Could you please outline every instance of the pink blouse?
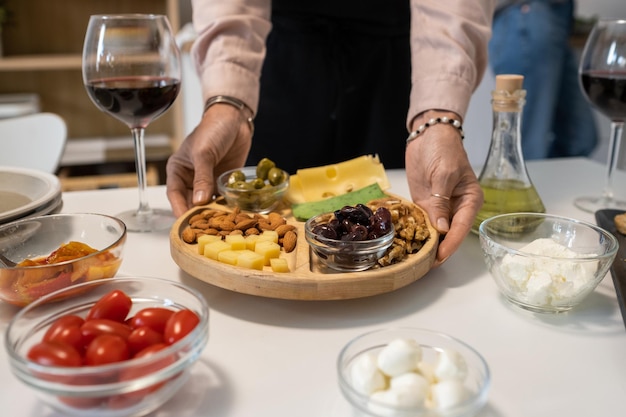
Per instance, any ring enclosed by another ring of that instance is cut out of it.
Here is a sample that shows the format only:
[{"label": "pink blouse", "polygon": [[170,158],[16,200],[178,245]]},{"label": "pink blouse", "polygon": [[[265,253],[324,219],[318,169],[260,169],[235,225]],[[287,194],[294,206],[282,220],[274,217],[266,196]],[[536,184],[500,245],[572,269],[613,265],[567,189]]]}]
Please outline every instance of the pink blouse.
[{"label": "pink blouse", "polygon": [[[472,94],[479,84],[487,66],[487,44],[491,34],[491,26],[494,8],[494,0],[410,0],[411,18],[412,86],[407,117],[407,128],[416,115],[430,109],[439,109],[452,111],[464,118]],[[271,0],[192,0],[194,28],[199,35],[192,48],[192,55],[201,81],[204,100],[216,95],[227,95],[242,99],[256,114],[259,97],[259,79],[265,53],[265,41],[271,29]]]}]

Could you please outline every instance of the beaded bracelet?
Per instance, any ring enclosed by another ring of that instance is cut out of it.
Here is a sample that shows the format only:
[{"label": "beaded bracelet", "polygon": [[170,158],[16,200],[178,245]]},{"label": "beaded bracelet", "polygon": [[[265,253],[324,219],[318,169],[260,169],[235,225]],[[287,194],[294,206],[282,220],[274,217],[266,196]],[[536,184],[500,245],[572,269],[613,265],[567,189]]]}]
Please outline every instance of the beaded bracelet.
[{"label": "beaded bracelet", "polygon": [[[242,112],[246,109],[252,114],[252,110],[242,101],[236,98],[229,96],[219,95],[209,98],[205,103],[203,112],[205,112],[213,105],[219,103],[228,104],[237,108]],[[249,115],[246,119],[252,134],[254,134],[254,126],[253,117]]]},{"label": "beaded bracelet", "polygon": [[407,147],[409,143],[415,139],[425,131],[429,127],[441,123],[445,123],[449,124],[454,127],[458,130],[461,136],[461,140],[465,139],[462,125],[460,121],[458,120],[446,117],[430,118],[426,123],[419,126],[415,131],[411,132],[406,141]]}]

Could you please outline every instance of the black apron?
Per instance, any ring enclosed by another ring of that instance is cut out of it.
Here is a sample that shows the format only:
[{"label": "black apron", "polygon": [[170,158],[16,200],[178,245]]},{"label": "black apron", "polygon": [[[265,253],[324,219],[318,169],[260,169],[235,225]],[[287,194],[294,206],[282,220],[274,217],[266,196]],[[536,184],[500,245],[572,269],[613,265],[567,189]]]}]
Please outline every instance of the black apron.
[{"label": "black apron", "polygon": [[264,156],[274,160],[278,166],[293,174],[297,169],[339,162],[367,154],[378,154],[386,168],[403,168],[410,87],[410,51],[409,38],[410,12],[408,0],[331,0],[302,2],[290,0],[273,0],[272,17],[273,28],[267,39],[267,55],[262,69],[259,107],[255,122],[256,127],[251,150],[246,165],[256,165]]}]

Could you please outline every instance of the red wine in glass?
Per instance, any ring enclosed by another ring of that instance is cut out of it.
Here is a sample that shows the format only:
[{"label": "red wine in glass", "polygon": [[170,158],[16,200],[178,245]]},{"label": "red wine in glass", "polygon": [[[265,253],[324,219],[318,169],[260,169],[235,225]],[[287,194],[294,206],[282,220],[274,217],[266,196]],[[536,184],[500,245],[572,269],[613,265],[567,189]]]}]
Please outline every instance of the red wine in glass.
[{"label": "red wine in glass", "polygon": [[113,15],[94,15],[89,18],[83,49],[82,69],[83,81],[88,95],[99,109],[127,125],[131,130],[134,146],[139,196],[139,206],[137,210],[127,210],[117,215],[126,225],[129,232],[148,232],[169,229],[176,219],[170,209],[151,209],[147,199],[146,160],[144,133],[149,124],[169,109],[180,91],[181,69],[180,52],[167,17],[163,15],[147,14],[117,14]]},{"label": "red wine in glass", "polygon": [[626,71],[622,72],[592,71],[588,71],[581,74],[582,85],[589,101],[602,113],[612,120],[621,121],[626,121]]},{"label": "red wine in glass", "polygon": [[581,59],[579,70],[581,88],[589,102],[600,112],[610,118],[611,128],[605,185],[601,196],[580,197],[575,200],[575,205],[582,210],[592,213],[602,209],[619,209],[626,210],[626,202],[614,198],[612,183],[613,174],[617,166],[617,159],[622,135],[626,118],[626,62],[626,20],[599,19],[595,24],[586,42]]},{"label": "red wine in glass", "polygon": [[180,80],[164,77],[124,77],[93,80],[85,84],[89,95],[99,108],[126,124],[131,128],[140,127],[145,128],[153,120],[162,114],[170,107],[177,97],[180,87]]}]

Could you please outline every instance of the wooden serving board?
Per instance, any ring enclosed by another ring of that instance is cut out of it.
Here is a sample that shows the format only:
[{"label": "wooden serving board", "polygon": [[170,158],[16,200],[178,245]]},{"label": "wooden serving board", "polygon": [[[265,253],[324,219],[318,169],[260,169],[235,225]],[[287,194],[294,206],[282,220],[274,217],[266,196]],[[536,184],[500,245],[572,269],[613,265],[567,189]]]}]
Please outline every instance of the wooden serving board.
[{"label": "wooden serving board", "polygon": [[341,272],[323,267],[311,251],[305,238],[304,223],[294,219],[289,209],[282,211],[288,222],[297,227],[298,239],[296,249],[290,253],[280,255],[287,258],[291,273],[276,273],[266,266],[262,271],[229,265],[204,257],[198,253],[197,244],[189,244],[182,241],[181,234],[191,217],[207,208],[216,208],[227,210],[224,205],[215,202],[208,205],[193,208],[175,222],[170,231],[170,248],[172,257],[182,270],[194,277],[210,284],[233,291],[247,294],[272,298],[296,300],[335,300],[365,297],[390,292],[410,284],[422,277],[430,270],[434,262],[440,236],[425,216],[430,233],[430,237],[418,252],[393,265],[373,268],[363,272]]}]

